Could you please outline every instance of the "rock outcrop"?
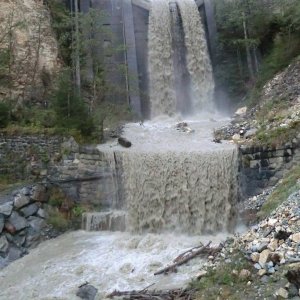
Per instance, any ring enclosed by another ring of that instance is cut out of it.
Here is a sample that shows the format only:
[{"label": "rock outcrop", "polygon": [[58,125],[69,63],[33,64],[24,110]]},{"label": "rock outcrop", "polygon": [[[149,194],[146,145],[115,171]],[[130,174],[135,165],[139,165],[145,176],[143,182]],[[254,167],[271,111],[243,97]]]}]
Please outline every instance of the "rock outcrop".
[{"label": "rock outcrop", "polygon": [[21,104],[25,101],[36,102],[41,101],[42,97],[48,89],[53,76],[59,69],[60,63],[58,59],[58,45],[53,31],[51,27],[50,16],[48,9],[41,0],[0,0],[0,51],[8,51],[10,58],[5,74],[8,84],[0,84],[0,101],[5,99],[15,100],[16,103]]}]

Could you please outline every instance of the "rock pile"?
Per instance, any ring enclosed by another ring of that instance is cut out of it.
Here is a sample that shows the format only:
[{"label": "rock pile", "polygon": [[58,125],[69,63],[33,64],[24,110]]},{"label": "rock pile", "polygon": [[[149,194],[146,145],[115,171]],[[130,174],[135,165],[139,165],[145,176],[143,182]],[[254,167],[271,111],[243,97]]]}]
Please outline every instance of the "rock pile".
[{"label": "rock pile", "polygon": [[251,230],[241,237],[241,240],[246,253],[253,262],[255,267],[261,276],[270,273],[274,273],[278,267],[283,264],[290,263],[300,260],[300,254],[299,250],[300,242],[300,212],[299,208],[300,202],[300,191],[297,191],[289,196],[286,202],[273,212],[269,218],[252,227]]},{"label": "rock pile", "polygon": [[[238,238],[235,242],[242,249],[257,271],[257,275],[261,277],[263,281],[268,280],[266,277],[271,275],[280,270],[282,271],[282,266],[289,266],[295,264],[299,266],[300,260],[300,189],[289,196],[287,200],[274,211],[269,217],[253,227],[246,233]],[[276,291],[275,295],[286,299],[290,293],[290,290],[295,289],[295,285],[292,280],[287,286],[283,287]],[[296,295],[299,296],[298,287],[296,287],[297,291]]]},{"label": "rock pile", "polygon": [[36,246],[41,241],[48,238],[49,229],[45,221],[47,214],[43,207],[47,200],[47,195],[45,186],[41,185],[36,185],[29,187],[24,187],[7,196],[0,197],[0,269],[7,265],[8,263],[21,257],[27,253],[29,249]]}]

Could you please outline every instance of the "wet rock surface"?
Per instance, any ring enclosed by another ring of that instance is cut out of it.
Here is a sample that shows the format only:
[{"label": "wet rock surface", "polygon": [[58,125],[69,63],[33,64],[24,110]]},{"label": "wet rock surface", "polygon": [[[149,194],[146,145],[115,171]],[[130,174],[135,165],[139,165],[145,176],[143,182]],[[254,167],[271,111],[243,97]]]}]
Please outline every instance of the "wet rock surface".
[{"label": "wet rock surface", "polygon": [[76,294],[79,298],[86,300],[94,300],[96,296],[98,290],[93,286],[89,284],[85,284],[81,286],[80,286]]},{"label": "wet rock surface", "polygon": [[28,250],[36,246],[42,241],[57,235],[45,221],[46,213],[43,207],[45,199],[47,199],[47,191],[45,185],[32,185],[34,186],[24,187],[14,191],[11,193],[11,197],[6,195],[0,197],[0,269],[4,267],[12,261],[21,257],[28,253]]}]

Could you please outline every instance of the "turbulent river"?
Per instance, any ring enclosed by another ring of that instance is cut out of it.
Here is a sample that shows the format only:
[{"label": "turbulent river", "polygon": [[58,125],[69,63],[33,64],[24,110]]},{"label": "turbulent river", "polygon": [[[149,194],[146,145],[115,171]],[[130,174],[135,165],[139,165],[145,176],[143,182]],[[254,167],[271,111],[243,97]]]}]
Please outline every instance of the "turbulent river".
[{"label": "turbulent river", "polygon": [[179,268],[179,272],[166,275],[153,276],[154,272],[166,265],[184,251],[209,240],[218,241],[225,236],[220,235],[212,237],[191,237],[168,234],[161,235],[157,234],[133,235],[128,233],[94,232],[77,231],[72,233],[65,234],[54,240],[45,242],[36,249],[32,250],[30,254],[8,266],[0,274],[0,300],[31,300],[35,299],[44,300],[75,300],[78,287],[86,281],[98,288],[98,294],[96,299],[103,300],[108,293],[116,289],[123,290],[142,289],[154,283],[153,287],[158,289],[179,287],[195,276],[201,267],[201,261],[196,259]]}]

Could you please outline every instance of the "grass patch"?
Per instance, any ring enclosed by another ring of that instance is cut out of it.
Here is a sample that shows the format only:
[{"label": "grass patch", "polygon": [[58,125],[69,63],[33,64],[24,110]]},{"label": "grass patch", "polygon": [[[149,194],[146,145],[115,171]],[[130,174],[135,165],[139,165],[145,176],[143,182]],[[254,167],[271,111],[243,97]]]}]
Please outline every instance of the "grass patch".
[{"label": "grass patch", "polygon": [[291,169],[287,175],[284,178],[278,185],[268,198],[261,208],[261,209],[258,214],[258,215],[261,219],[265,218],[281,204],[287,199],[289,195],[299,189],[299,184],[298,186],[297,182],[300,177],[300,165],[298,165]]},{"label": "grass patch", "polygon": [[68,219],[57,209],[51,209],[49,213],[49,216],[46,222],[53,226],[56,230],[63,232],[69,229],[70,229],[70,223]]},{"label": "grass patch", "polygon": [[12,191],[16,188],[25,184],[25,181],[20,180],[16,180],[16,178],[14,178],[9,174],[1,174],[0,177],[0,193],[3,192],[7,192]]},{"label": "grass patch", "polygon": [[252,274],[253,270],[252,265],[246,260],[241,252],[237,250],[231,255],[231,262],[227,263],[223,262],[218,266],[213,268],[209,268],[207,275],[199,280],[195,280],[190,283],[190,288],[197,290],[196,299],[199,300],[206,300],[225,299],[238,300],[243,299],[243,293],[248,289],[247,282],[252,278],[242,278],[238,275],[242,269],[248,269]]},{"label": "grass patch", "polygon": [[282,145],[289,142],[293,139],[299,134],[300,126],[300,121],[296,121],[291,123],[286,127],[279,127],[272,129],[267,130],[267,129],[263,127],[263,128],[258,131],[255,138],[254,143],[259,145],[278,146]]}]

